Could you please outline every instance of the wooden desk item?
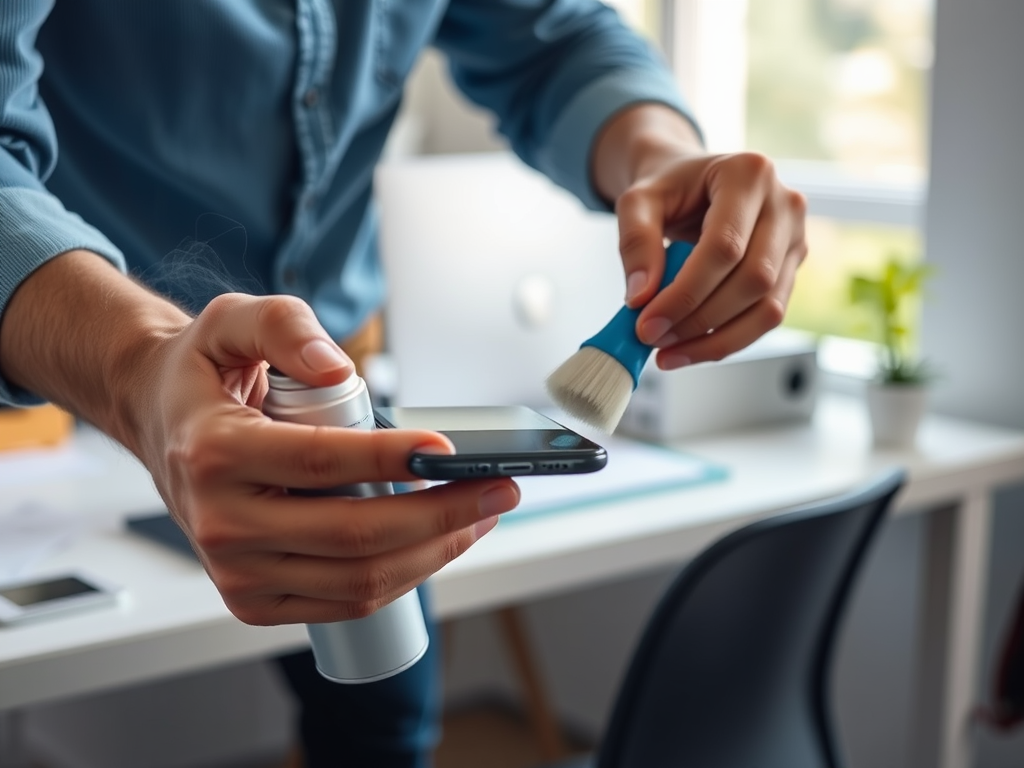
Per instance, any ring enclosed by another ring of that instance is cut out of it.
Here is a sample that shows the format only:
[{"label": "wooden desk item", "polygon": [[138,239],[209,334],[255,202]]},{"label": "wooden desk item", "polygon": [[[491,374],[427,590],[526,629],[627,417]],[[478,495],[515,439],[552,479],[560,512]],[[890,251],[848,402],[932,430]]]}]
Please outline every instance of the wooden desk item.
[{"label": "wooden desk item", "polygon": [[51,404],[46,404],[41,406],[23,409],[6,407],[0,407],[0,451],[56,446],[69,440],[73,432],[74,420],[71,415]]}]

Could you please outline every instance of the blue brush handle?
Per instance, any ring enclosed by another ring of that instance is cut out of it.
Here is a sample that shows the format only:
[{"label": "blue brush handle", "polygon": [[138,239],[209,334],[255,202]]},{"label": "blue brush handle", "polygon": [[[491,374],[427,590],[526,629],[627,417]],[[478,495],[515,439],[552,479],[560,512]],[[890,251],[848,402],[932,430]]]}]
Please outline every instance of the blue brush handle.
[{"label": "blue brush handle", "polygon": [[[624,305],[606,326],[594,336],[584,342],[581,346],[591,346],[604,352],[616,359],[631,374],[634,390],[638,384],[641,373],[653,349],[639,340],[636,335],[636,323],[642,308],[632,309]],[[692,251],[693,245],[686,242],[679,241],[671,244],[666,250],[666,260],[665,271],[659,287],[659,292],[671,283]]]}]

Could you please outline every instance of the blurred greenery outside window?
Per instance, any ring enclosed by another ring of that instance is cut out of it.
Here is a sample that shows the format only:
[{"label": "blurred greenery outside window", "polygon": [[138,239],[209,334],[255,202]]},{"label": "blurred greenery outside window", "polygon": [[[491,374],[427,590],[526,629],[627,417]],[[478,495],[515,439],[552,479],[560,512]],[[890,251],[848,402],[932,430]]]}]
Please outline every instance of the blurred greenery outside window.
[{"label": "blurred greenery outside window", "polygon": [[862,311],[849,302],[848,285],[852,273],[875,273],[892,254],[913,261],[922,256],[920,220],[927,163],[928,82],[931,64],[933,0],[613,0],[624,17],[663,48],[705,128],[712,151],[756,150],[773,158],[784,181],[809,195],[810,209],[807,236],[811,254],[799,273],[785,324],[821,334],[871,339],[871,327]]}]

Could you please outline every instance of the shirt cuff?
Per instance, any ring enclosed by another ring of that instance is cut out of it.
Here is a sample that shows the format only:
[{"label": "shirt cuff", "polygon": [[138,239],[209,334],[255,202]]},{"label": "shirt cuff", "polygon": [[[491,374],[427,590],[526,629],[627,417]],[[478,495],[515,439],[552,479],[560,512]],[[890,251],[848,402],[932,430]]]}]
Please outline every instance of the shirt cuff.
[{"label": "shirt cuff", "polygon": [[620,70],[596,80],[581,91],[570,101],[556,122],[546,147],[538,154],[539,165],[550,178],[573,193],[591,210],[608,211],[609,207],[593,188],[590,175],[590,155],[597,134],[607,120],[626,106],[639,103],[659,103],[676,110],[696,127],[696,123],[668,70],[652,69]]},{"label": "shirt cuff", "polygon": [[[68,251],[80,249],[94,252],[106,258],[122,271],[127,271],[122,252],[96,229],[89,225],[77,215],[66,210],[57,198],[44,192],[23,188],[1,188],[0,193],[0,265],[0,320],[14,293],[23,281],[36,269],[50,259]],[[0,377],[0,404],[19,406],[35,405],[44,402],[34,394],[14,386]]]}]

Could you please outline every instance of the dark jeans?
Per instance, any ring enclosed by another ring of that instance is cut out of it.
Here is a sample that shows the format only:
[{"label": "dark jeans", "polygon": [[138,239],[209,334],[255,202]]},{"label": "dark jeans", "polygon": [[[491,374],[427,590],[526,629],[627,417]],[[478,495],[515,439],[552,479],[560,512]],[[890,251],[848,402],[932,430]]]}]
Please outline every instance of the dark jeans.
[{"label": "dark jeans", "polygon": [[[300,708],[300,730],[306,768],[426,768],[432,764],[432,754],[440,736],[440,634],[429,618],[430,645],[424,657],[409,669],[391,678],[379,682],[355,685],[336,684],[323,679],[316,670],[311,651],[304,651],[276,659],[297,698]],[[426,617],[430,615],[422,587],[419,593]]]}]

